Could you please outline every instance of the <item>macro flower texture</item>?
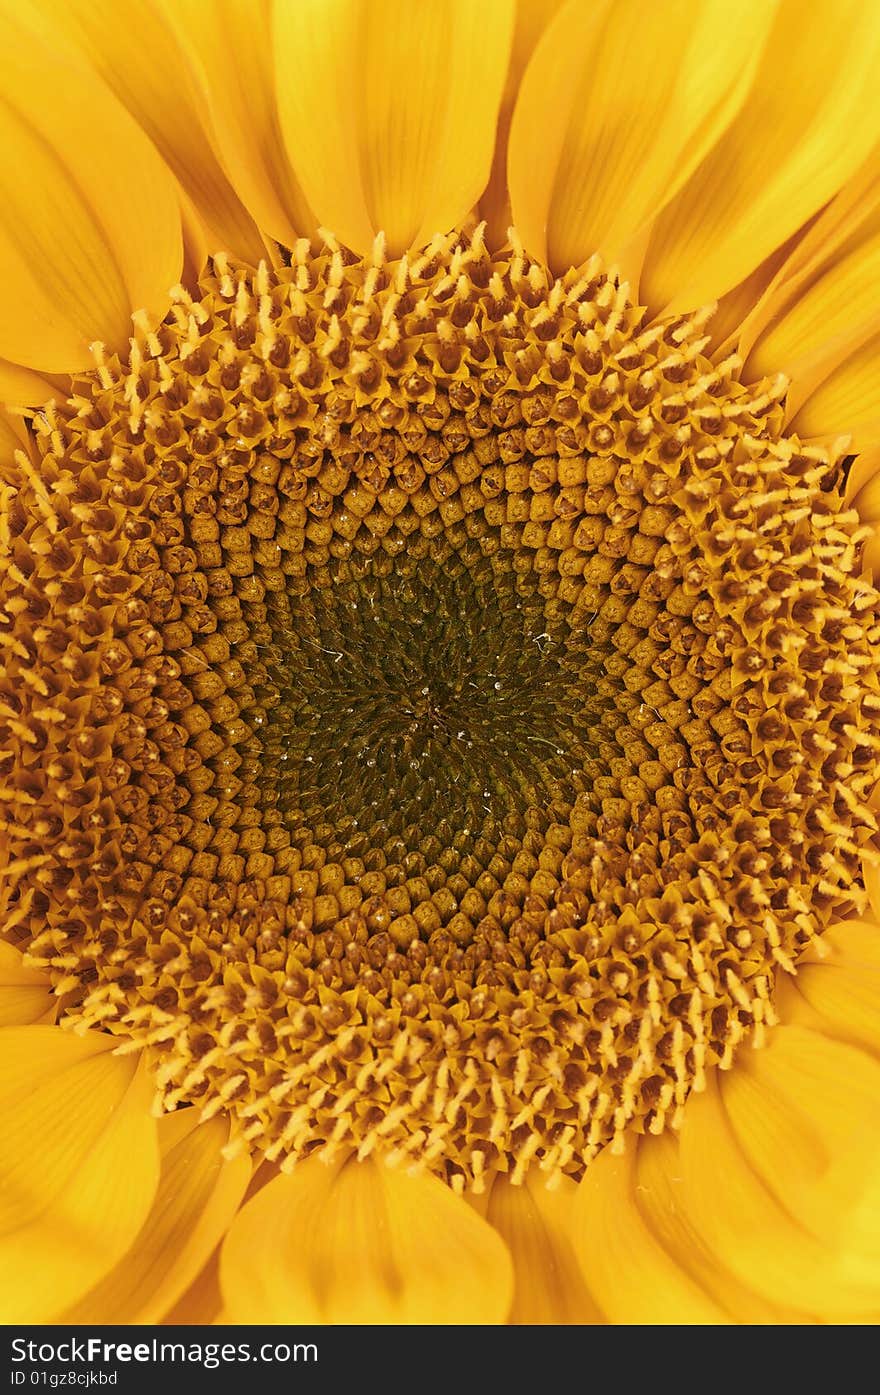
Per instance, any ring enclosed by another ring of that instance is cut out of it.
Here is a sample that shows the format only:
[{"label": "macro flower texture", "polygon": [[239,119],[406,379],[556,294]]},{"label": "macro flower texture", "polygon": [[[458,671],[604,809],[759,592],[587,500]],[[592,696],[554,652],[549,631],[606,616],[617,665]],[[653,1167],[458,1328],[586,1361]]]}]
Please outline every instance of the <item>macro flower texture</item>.
[{"label": "macro flower texture", "polygon": [[0,1314],[11,1323],[852,1324],[880,1318],[880,670],[880,98],[880,4],[867,0],[0,0],[0,1098]]}]

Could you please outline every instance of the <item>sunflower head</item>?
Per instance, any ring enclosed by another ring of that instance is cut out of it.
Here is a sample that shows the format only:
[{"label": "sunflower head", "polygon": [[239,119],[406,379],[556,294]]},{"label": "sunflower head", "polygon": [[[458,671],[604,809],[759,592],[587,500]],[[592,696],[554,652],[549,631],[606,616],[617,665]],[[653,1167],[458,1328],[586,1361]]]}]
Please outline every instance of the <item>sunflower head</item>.
[{"label": "sunflower head", "polygon": [[[116,1127],[140,1158],[117,1239],[54,1268],[52,1314],[72,1321],[126,1290],[115,1269],[132,1243],[154,1249],[190,1157],[218,1178],[188,1277],[153,1293],[151,1313],[168,1314],[253,1189],[223,1252],[224,1299],[237,1317],[289,1316],[272,1278],[278,1218],[333,1212],[329,1234],[365,1235],[380,1211],[396,1253],[411,1255],[431,1215],[477,1255],[468,1283],[504,1313],[617,1314],[620,1255],[638,1254],[651,1279],[633,1311],[683,1308],[752,1319],[762,1283],[706,1178],[707,1139],[727,1139],[731,1196],[752,1196],[751,1229],[798,1256],[784,1302],[810,1313],[835,1211],[786,1158],[779,1220],[777,1155],[802,1125],[791,1095],[802,1065],[817,1100],[848,1070],[871,1079],[880,1034],[816,978],[821,958],[851,974],[853,945],[876,974],[876,944],[862,917],[874,882],[878,681],[876,296],[879,113],[865,116],[880,39],[876,6],[857,0],[823,30],[824,66],[793,2],[744,4],[733,25],[722,0],[541,4],[428,0],[411,10],[388,3],[126,0],[140,26],[123,25],[110,3],[1,3],[3,105],[0,183],[16,235],[0,233],[0,727],[2,971],[14,977],[13,1022],[36,1008],[59,1118],[70,1078],[95,1080],[95,1095],[57,1179],[94,1151],[93,1180],[111,1178]],[[865,1312],[877,1303],[870,1237],[835,1268],[828,1312]],[[322,1294],[316,1310],[387,1316],[382,1236],[362,1256],[377,1272],[352,1309]],[[859,1188],[870,1179],[850,1111],[838,1150],[811,1136],[803,1157],[844,1156]],[[540,1234],[563,1294],[526,1300],[525,1260]],[[22,1100],[34,1025],[9,1040],[13,1100]],[[639,1194],[618,1227],[614,1199]],[[821,1186],[842,1197],[836,1161]],[[305,1226],[294,1247],[324,1246]]]},{"label": "sunflower head", "polygon": [[389,1153],[481,1188],[486,1171],[581,1174],[596,1152],[630,1126],[657,1132],[676,1119],[692,1085],[769,1020],[775,968],[788,966],[855,897],[880,702],[872,661],[877,596],[857,569],[857,517],[842,506],[839,456],[781,435],[781,380],[742,387],[738,361],[705,358],[707,314],[650,321],[596,263],[556,280],[518,247],[491,254],[479,228],[397,262],[304,248],[273,272],[217,257],[194,294],[180,290],[165,325],[139,334],[126,363],[107,355],[38,426],[39,464],[16,457],[6,592],[15,621],[4,679],[20,725],[10,769],[41,825],[13,830],[12,874],[32,957],[54,973],[70,1019],[151,1048],[165,1104],[231,1114],[240,1143],[291,1162],[314,1149]]}]

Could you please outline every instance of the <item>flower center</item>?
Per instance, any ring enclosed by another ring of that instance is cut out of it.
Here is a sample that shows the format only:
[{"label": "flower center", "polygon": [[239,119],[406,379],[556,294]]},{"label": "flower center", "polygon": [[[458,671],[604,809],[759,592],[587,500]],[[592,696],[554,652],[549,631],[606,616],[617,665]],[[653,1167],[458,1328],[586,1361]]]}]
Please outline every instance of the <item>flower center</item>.
[{"label": "flower center", "polygon": [[734,358],[716,366],[704,356],[706,314],[651,323],[594,264],[554,282],[518,249],[491,256],[477,234],[440,240],[422,256],[394,263],[296,247],[287,266],[253,269],[218,256],[193,295],[182,290],[159,330],[138,329],[128,364],[106,357],[40,425],[41,466],[19,457],[5,491],[4,778],[14,797],[7,833],[11,925],[63,994],[64,1021],[102,1027],[150,1050],[167,1108],[187,1102],[232,1115],[238,1145],[291,1161],[316,1147],[384,1153],[433,1167],[455,1185],[475,1184],[490,1170],[581,1173],[593,1155],[628,1127],[661,1131],[713,1061],[728,1065],[739,1042],[773,1019],[772,986],[830,921],[860,899],[859,852],[875,823],[865,803],[878,739],[876,593],[860,574],[856,520],[841,505],[842,464],[828,452],[779,437],[783,383],[741,386]]},{"label": "flower center", "polygon": [[477,840],[496,853],[502,838],[524,839],[556,803],[568,815],[579,794],[589,791],[592,775],[608,768],[595,760],[614,735],[613,685],[601,674],[606,647],[594,643],[571,606],[546,605],[531,570],[516,569],[519,554],[501,549],[496,531],[481,524],[456,549],[447,538],[409,537],[405,551],[349,559],[316,569],[304,594],[277,593],[266,619],[271,639],[259,653],[260,705],[241,714],[255,736],[246,774],[260,790],[264,821],[290,830],[297,844],[321,844],[329,857],[384,855],[424,878],[441,824],[459,853],[472,853]]}]

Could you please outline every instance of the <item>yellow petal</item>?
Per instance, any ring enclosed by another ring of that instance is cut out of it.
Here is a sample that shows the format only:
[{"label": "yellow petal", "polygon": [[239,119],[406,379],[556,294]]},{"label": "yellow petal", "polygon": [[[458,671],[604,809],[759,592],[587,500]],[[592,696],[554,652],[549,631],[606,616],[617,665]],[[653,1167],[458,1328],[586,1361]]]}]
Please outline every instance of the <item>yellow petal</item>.
[{"label": "yellow petal", "polygon": [[880,519],[880,494],[878,494],[878,479],[880,479],[880,447],[874,447],[872,450],[860,453],[854,460],[847,476],[845,499],[847,504],[857,509],[862,520],[866,522],[874,522]]},{"label": "yellow petal", "polygon": [[398,0],[298,0],[298,4],[276,6],[276,45],[279,116],[290,159],[320,223],[355,251],[365,255],[381,229],[394,256],[460,224],[480,197],[489,175],[513,28],[512,0],[426,0],[402,6]]},{"label": "yellow petal", "polygon": [[287,158],[280,132],[275,89],[271,11],[271,0],[211,0],[157,0],[164,19],[175,34],[199,82],[219,160],[236,193],[260,229],[290,248],[299,236],[312,236],[316,221]]},{"label": "yellow petal", "polygon": [[803,0],[782,0],[748,100],[723,137],[654,225],[639,293],[653,309],[690,309],[716,299],[741,282],[830,198],[863,163],[880,134],[880,106],[876,99],[876,71],[880,48],[880,8],[871,0],[811,0],[809,24],[804,22]]},{"label": "yellow petal", "polygon": [[161,1169],[155,1199],[144,1225],[119,1263],[59,1319],[62,1323],[85,1324],[95,1323],[152,1324],[160,1320],[177,1302],[200,1273],[232,1221],[250,1180],[251,1168],[246,1153],[226,1162],[220,1152],[229,1139],[228,1123],[216,1118],[200,1124],[198,1110],[188,1109],[161,1118],[158,1123]]},{"label": "yellow petal", "polygon": [[514,1298],[508,1321],[514,1324],[591,1324],[604,1322],[603,1317],[587,1290],[569,1233],[569,1223],[577,1191],[576,1183],[566,1178],[552,1192],[540,1181],[527,1180],[522,1186],[512,1186],[505,1176],[499,1176],[492,1186],[485,1217],[506,1243],[513,1259],[515,1286]]},{"label": "yellow petal", "polygon": [[259,234],[220,165],[204,126],[207,113],[202,94],[186,57],[169,24],[153,0],[127,0],[124,5],[115,0],[2,0],[3,8],[13,8],[18,19],[33,26],[43,39],[91,64],[153,142],[211,231],[211,251],[224,250],[245,258],[257,259],[264,253]]},{"label": "yellow petal", "polygon": [[633,0],[588,4],[570,0],[549,25],[535,52],[524,77],[511,128],[508,176],[514,220],[528,250],[558,271],[581,263],[597,250],[614,263],[654,215],[682,185],[717,140],[743,102],[773,9],[761,0],[749,0],[737,7],[736,23],[731,24],[728,0],[668,0],[660,6]]},{"label": "yellow petal", "polygon": [[743,325],[756,305],[766,293],[774,278],[785,264],[801,237],[800,231],[787,240],[781,247],[777,248],[738,285],[721,297],[707,327],[712,332],[712,355],[716,362],[737,350],[743,331]]},{"label": "yellow petal", "polygon": [[571,1233],[589,1291],[612,1324],[718,1324],[730,1321],[725,1312],[668,1252],[649,1229],[636,1203],[637,1169],[637,1141],[634,1137],[620,1156],[606,1148],[590,1164],[578,1191],[571,1218]]},{"label": "yellow petal", "polygon": [[785,977],[777,997],[777,1008],[783,1021],[803,1024],[880,1055],[880,925],[866,921],[847,921],[831,927],[822,938],[825,957],[812,956],[810,960],[799,964],[797,974]]},{"label": "yellow petal", "polygon": [[19,365],[0,359],[0,401],[8,406],[23,406],[34,407],[44,404],[53,398],[59,398],[64,395],[58,386],[52,383],[49,379]]},{"label": "yellow petal", "polygon": [[871,574],[875,582],[880,574],[880,527],[875,527],[873,534],[864,543],[862,547],[862,564],[865,570]]},{"label": "yellow petal", "polygon": [[637,1142],[635,1202],[647,1226],[666,1251],[677,1263],[724,1311],[738,1322],[752,1324],[800,1323],[809,1320],[809,1315],[785,1306],[785,1294],[779,1294],[775,1303],[739,1283],[733,1275],[722,1267],[695,1227],[682,1204],[682,1182],[678,1140],[673,1131],[668,1130],[658,1137],[646,1136]]},{"label": "yellow petal", "polygon": [[95,1032],[77,1037],[54,1026],[5,1027],[0,1032],[0,1307],[5,1322],[48,1322],[96,1282],[120,1259],[138,1232],[152,1202],[159,1174],[155,1122],[149,1114],[155,1086],[144,1066],[134,1056],[114,1057],[115,1038]]},{"label": "yellow petal", "polygon": [[[867,894],[869,907],[874,919],[880,921],[880,869],[873,858],[863,857],[861,870],[864,884]],[[871,807],[876,807],[873,795],[870,800]]]},{"label": "yellow petal", "polygon": [[218,1321],[222,1311],[222,1297],[219,1285],[219,1267],[220,1247],[218,1246],[193,1282],[181,1296],[175,1305],[165,1315],[162,1320],[163,1325],[208,1325]]},{"label": "yellow petal", "polygon": [[313,1156],[267,1184],[241,1209],[222,1248],[221,1283],[228,1321],[239,1323],[495,1323],[503,1321],[510,1306],[513,1284],[511,1258],[497,1233],[443,1183],[427,1175],[412,1176],[371,1161],[330,1166]]},{"label": "yellow petal", "polygon": [[539,39],[564,0],[517,0],[514,31],[509,64],[496,129],[495,149],[490,176],[486,188],[479,201],[479,213],[486,221],[486,241],[494,249],[504,244],[513,219],[507,181],[508,140],[513,113],[523,75]]},{"label": "yellow petal", "polygon": [[[0,1027],[23,1025],[35,1023],[52,1015],[56,1006],[47,976],[24,965],[23,955],[11,945],[0,940]],[[0,442],[2,442],[2,417],[0,417]]]},{"label": "yellow petal", "polygon": [[745,375],[749,380],[782,371],[793,381],[787,400],[787,414],[791,418],[800,406],[833,371],[868,339],[880,333],[880,204],[860,228],[792,302],[759,339],[746,364]]},{"label": "yellow petal", "polygon": [[[162,1319],[164,1325],[207,1325],[221,1321],[223,1300],[220,1288],[220,1270],[219,1263],[222,1246],[218,1245],[191,1284]],[[244,1197],[244,1205],[271,1179],[280,1174],[276,1164],[264,1162],[257,1166],[252,1175]]]},{"label": "yellow petal", "polygon": [[791,430],[803,437],[845,435],[851,436],[853,451],[866,451],[880,444],[880,332],[869,339],[854,353],[843,361],[808,398],[791,423]]},{"label": "yellow petal", "polygon": [[97,339],[119,351],[127,348],[132,310],[145,309],[153,318],[165,315],[169,289],[178,279],[183,259],[176,184],[149,141],[98,78],[79,65],[64,62],[36,41],[20,42],[13,30],[13,41],[0,48],[0,85],[4,98],[0,114],[0,269],[0,357],[40,372],[63,373],[92,366],[89,344]]},{"label": "yellow petal", "polygon": [[0,406],[0,464],[12,461],[17,450],[29,450],[30,443],[28,430],[26,424],[22,418],[6,411]]},{"label": "yellow petal", "polygon": [[[796,379],[803,401],[808,364],[788,362],[788,358],[804,349],[821,355],[831,339],[834,350],[829,369],[846,353],[856,348],[870,330],[871,306],[878,303],[877,287],[867,281],[859,289],[859,298],[845,307],[850,317],[849,340],[839,334],[846,328],[841,321],[837,333],[814,333],[806,345],[799,345],[786,327],[790,313],[801,316],[804,330],[810,331],[799,302],[812,299],[818,293],[830,300],[829,309],[832,317],[839,316],[839,307],[829,295],[830,285],[825,281],[826,275],[855,254],[863,252],[876,233],[880,194],[880,151],[879,147],[822,211],[783,249],[780,264],[769,284],[744,320],[736,347],[746,361],[746,379],[763,375],[761,364],[771,361],[765,348],[767,337],[774,337],[773,358],[787,360],[774,365],[773,371],[783,370]],[[820,380],[814,373],[810,387]]]},{"label": "yellow petal", "polygon": [[181,283],[194,293],[199,279],[206,265],[211,250],[218,251],[216,241],[210,249],[207,241],[210,236],[195,206],[186,196],[181,196],[181,220],[184,255],[181,273]]},{"label": "yellow petal", "polygon": [[850,1244],[853,1252],[842,1255],[840,1269],[867,1275],[875,1284],[875,1301],[880,1298],[880,1215],[871,1213],[878,1196],[880,1165],[880,1065],[866,1054],[816,1032],[788,1026],[772,1034],[765,1052],[746,1052],[741,1069],[732,1071],[723,1088],[725,1107],[742,1149],[767,1188],[803,1227],[834,1249]]},{"label": "yellow petal", "polygon": [[820,960],[811,960],[817,967],[830,966],[854,969],[860,967],[874,971],[880,970],[880,923],[869,919],[860,919],[834,923],[822,936],[822,945],[829,951],[828,957]]},{"label": "yellow petal", "polygon": [[862,1052],[798,1025],[775,1028],[765,1048],[740,1052],[731,1071],[711,1073],[706,1092],[688,1100],[681,1137],[682,1206],[718,1262],[733,1272],[742,1284],[768,1297],[830,1320],[876,1309],[880,1300],[878,1172],[880,1065]]}]

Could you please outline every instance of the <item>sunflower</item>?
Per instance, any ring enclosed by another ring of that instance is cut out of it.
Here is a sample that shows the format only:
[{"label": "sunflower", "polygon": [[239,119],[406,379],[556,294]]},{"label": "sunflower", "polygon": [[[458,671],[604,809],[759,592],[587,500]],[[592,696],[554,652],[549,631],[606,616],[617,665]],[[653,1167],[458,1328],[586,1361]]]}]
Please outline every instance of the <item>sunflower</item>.
[{"label": "sunflower", "polygon": [[6,1322],[812,1323],[873,1321],[880,1312],[880,882],[876,844],[880,522],[880,10],[874,0],[566,0],[2,0],[0,59],[0,612],[2,1311]]}]

